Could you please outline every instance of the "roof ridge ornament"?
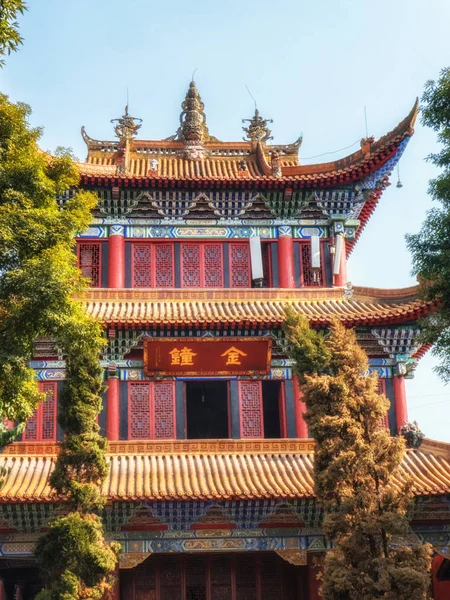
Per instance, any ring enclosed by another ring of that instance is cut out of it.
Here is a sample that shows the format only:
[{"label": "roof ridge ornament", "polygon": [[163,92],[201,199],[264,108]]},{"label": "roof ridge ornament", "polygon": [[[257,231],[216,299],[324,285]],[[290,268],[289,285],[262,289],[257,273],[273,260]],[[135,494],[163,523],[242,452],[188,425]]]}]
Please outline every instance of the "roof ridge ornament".
[{"label": "roof ridge ornament", "polygon": [[246,134],[246,137],[243,137],[244,141],[260,142],[265,143],[273,138],[271,130],[267,127],[269,123],[273,123],[273,119],[265,119],[261,117],[258,110],[255,105],[255,111],[254,116],[250,119],[242,119],[242,123],[248,122],[250,126],[242,128]]},{"label": "roof ridge ornament", "polygon": [[198,91],[194,79],[190,83],[184,100],[181,105],[182,111],[179,118],[180,124],[175,138],[185,142],[201,145],[206,142],[210,141],[214,141],[217,139],[210,136],[208,128],[206,124],[206,116],[204,110],[205,107]]},{"label": "roof ridge ornament", "polygon": [[114,129],[116,136],[121,140],[132,140],[137,134],[137,132],[140,128],[142,123],[142,119],[131,116],[128,112],[128,105],[125,106],[125,113],[119,118],[110,120],[114,125]]}]

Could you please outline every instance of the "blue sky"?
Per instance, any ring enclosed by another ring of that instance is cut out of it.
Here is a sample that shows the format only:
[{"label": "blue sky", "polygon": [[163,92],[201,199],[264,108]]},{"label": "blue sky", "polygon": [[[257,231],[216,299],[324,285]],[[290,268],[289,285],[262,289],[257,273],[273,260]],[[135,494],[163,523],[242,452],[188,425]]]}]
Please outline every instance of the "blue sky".
[{"label": "blue sky", "polygon": [[[441,69],[450,65],[449,0],[379,0],[373,3],[366,0],[285,0],[281,3],[250,0],[199,0],[195,2],[139,0],[35,0],[20,22],[25,44],[0,73],[1,89],[14,99],[27,102],[33,107],[32,124],[44,126],[43,147],[51,150],[60,145],[73,148],[78,157],[85,158],[85,147],[78,130],[84,124],[90,137],[111,139],[113,134],[109,120],[122,114],[128,87],[131,113],[144,119],[141,137],[154,140],[176,133],[181,102],[195,68],[197,85],[205,103],[210,133],[224,140],[242,139],[241,119],[252,115],[253,105],[245,86],[249,86],[263,115],[274,119],[273,130],[276,144],[294,141],[301,132],[305,136],[299,157],[309,157],[350,146],[365,135],[364,106],[367,112],[369,134],[379,137],[396,125],[409,111],[427,79],[437,78]],[[378,287],[403,287],[414,283],[403,234],[417,231],[431,202],[427,194],[428,181],[436,172],[423,158],[436,149],[435,134],[419,125],[400,163],[401,189],[388,188],[349,261],[349,277],[354,284]],[[434,358],[429,354],[419,363],[414,380],[407,382],[410,418],[416,419],[428,437],[450,442],[450,388],[444,386],[433,372]],[[328,161],[354,150],[350,149],[312,161]]]}]

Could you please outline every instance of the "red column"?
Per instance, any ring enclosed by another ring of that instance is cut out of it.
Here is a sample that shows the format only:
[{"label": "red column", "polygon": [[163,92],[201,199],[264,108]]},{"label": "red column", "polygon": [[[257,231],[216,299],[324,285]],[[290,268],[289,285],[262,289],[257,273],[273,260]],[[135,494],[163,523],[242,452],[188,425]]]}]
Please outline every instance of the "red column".
[{"label": "red column", "polygon": [[114,572],[114,576],[115,580],[114,581],[113,586],[110,597],[110,600],[120,600],[120,572],[118,563]]},{"label": "red column", "polygon": [[343,237],[340,260],[340,265],[339,274],[334,276],[334,285],[337,287],[342,287],[346,285],[347,281],[347,262],[346,249],[345,238]]},{"label": "red column", "polygon": [[322,596],[320,595],[319,591],[321,584],[321,580],[317,578],[319,574],[323,569],[324,555],[320,554],[308,554],[307,570],[308,588],[308,600],[321,600]]},{"label": "red column", "polygon": [[437,574],[440,567],[445,558],[445,557],[441,555],[437,555],[433,557],[432,566],[432,584],[433,600],[448,600],[450,597],[450,581],[439,581],[437,578]]},{"label": "red column", "polygon": [[303,415],[306,411],[306,405],[301,399],[303,395],[300,389],[298,380],[294,374],[293,379],[294,405],[295,409],[296,427],[296,432],[297,438],[301,438],[304,439],[308,438],[308,428],[306,423],[303,418]]},{"label": "red column", "polygon": [[0,600],[6,600],[6,595],[4,583],[3,579],[0,579]]},{"label": "red column", "polygon": [[393,378],[394,397],[395,401],[395,407],[397,430],[402,426],[408,421],[407,407],[405,387],[404,376],[397,376]]},{"label": "red column", "polygon": [[109,234],[109,246],[108,269],[108,288],[124,288],[125,284],[125,249],[124,228],[121,226],[111,226]]},{"label": "red column", "polygon": [[120,382],[118,376],[108,378],[107,399],[106,430],[106,436],[108,440],[115,441],[119,440],[119,426],[120,420],[119,403],[120,399],[119,392],[119,386]]},{"label": "red column", "polygon": [[279,288],[295,288],[294,263],[294,246],[291,227],[278,227],[278,260],[279,282]]}]

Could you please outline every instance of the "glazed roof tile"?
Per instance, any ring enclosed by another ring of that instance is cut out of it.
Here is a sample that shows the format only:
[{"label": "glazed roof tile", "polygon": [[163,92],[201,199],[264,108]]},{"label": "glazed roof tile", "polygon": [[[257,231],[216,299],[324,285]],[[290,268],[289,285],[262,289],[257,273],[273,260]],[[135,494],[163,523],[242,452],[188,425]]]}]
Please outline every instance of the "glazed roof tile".
[{"label": "glazed roof tile", "polygon": [[309,319],[313,325],[325,325],[335,318],[349,326],[362,325],[402,323],[419,318],[431,310],[432,305],[419,298],[419,285],[411,288],[395,290],[386,290],[358,287],[353,288],[353,296],[347,299],[343,288],[318,289],[253,289],[249,290],[227,289],[208,290],[158,289],[90,289],[84,296],[88,313],[108,325],[123,325],[133,327],[137,325],[196,324],[210,325],[215,324],[263,324],[278,326],[284,321],[284,307],[290,306]]},{"label": "glazed roof tile", "polygon": [[[312,440],[285,440],[213,440],[141,442],[110,442],[107,458],[109,473],[102,489],[102,495],[110,500],[204,500],[313,498],[313,476],[314,444]],[[60,499],[50,487],[49,478],[56,462],[57,445],[45,444],[15,443],[8,447],[0,459],[0,466],[8,470],[4,485],[0,490],[0,502],[48,502]],[[442,443],[425,440],[420,449],[407,451],[401,468],[395,477],[399,484],[408,476],[412,478],[416,496],[430,496],[450,493],[450,445]]]},{"label": "glazed roof tile", "polygon": [[[175,140],[132,140],[128,150],[126,170],[119,169],[119,141],[101,142],[91,139],[83,132],[83,136],[88,146],[87,162],[78,163],[83,180],[99,184],[99,180],[131,180],[140,181],[139,185],[175,185],[178,181],[207,182],[209,187],[226,183],[238,182],[245,186],[245,181],[259,182],[270,187],[327,187],[354,182],[362,179],[382,166],[396,153],[401,142],[413,134],[413,128],[418,112],[417,100],[410,113],[398,126],[377,141],[362,140],[361,149],[344,158],[331,162],[307,165],[299,165],[296,147],[280,152],[279,161],[281,169],[281,177],[272,173],[270,162],[271,151],[281,146],[264,146],[259,142],[208,142],[204,143],[205,157],[195,160],[185,157],[183,142]],[[151,160],[157,160],[157,167],[152,169]],[[243,160],[247,164],[244,172],[241,167]]]}]

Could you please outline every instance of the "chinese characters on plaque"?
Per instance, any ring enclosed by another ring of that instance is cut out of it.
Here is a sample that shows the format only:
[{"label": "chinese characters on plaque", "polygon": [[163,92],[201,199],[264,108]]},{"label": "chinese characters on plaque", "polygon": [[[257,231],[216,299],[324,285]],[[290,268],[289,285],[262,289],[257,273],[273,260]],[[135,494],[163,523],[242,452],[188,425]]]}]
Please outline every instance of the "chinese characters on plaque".
[{"label": "chinese characters on plaque", "polygon": [[270,371],[271,349],[271,340],[267,338],[246,338],[231,337],[227,338],[144,338],[144,358],[146,375],[228,375],[251,374],[266,374]]}]

